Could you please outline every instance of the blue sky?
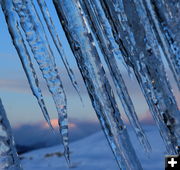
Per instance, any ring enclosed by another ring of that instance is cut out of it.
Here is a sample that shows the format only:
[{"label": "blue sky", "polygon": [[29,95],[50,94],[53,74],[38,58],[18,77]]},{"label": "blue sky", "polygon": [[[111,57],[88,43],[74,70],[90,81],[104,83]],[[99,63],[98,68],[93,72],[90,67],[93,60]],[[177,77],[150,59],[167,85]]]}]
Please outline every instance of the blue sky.
[{"label": "blue sky", "polygon": [[[34,96],[32,95],[19,59],[15,49],[13,45],[9,34],[7,28],[2,10],[0,10],[0,22],[1,20],[0,29],[0,97],[1,97],[7,112],[10,121],[13,126],[20,124],[29,124],[40,121],[44,121],[44,119]],[[95,113],[92,107],[81,77],[79,72],[74,58],[68,44],[54,9],[51,1],[47,1],[49,8],[57,29],[63,45],[64,49],[73,68],[81,88],[81,94],[83,98],[84,102],[84,108],[71,84],[64,67],[48,33],[47,34],[50,39],[50,43],[55,53],[57,65],[67,94],[68,104],[68,111],[69,117],[82,120],[97,120]],[[128,75],[121,63],[119,63],[122,72],[126,82],[137,112],[140,117],[147,117],[148,109],[147,105],[137,83],[135,79],[131,80]],[[49,93],[38,69],[35,62],[36,69],[40,77],[41,86],[43,90],[44,97],[51,117],[53,119],[57,118],[57,114],[50,94]],[[175,94],[178,92],[171,74],[169,78],[172,83],[174,90]],[[118,102],[121,113],[123,113],[122,107],[118,98],[117,97],[117,102]],[[177,96],[179,102],[180,97]],[[107,68],[105,64],[105,69]]]}]

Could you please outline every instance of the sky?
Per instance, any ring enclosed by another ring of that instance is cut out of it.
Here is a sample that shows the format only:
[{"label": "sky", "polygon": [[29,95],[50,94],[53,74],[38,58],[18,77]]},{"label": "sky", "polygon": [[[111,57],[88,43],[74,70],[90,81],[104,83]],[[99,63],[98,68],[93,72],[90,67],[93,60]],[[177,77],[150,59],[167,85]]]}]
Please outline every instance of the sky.
[{"label": "sky", "polygon": [[[4,16],[0,8],[0,97],[5,107],[10,122],[13,127],[17,127],[21,125],[31,125],[38,122],[45,122],[43,116],[36,100],[31,91],[18,56],[16,51],[12,43],[7,27]],[[54,52],[58,69],[64,85],[67,96],[68,104],[68,112],[70,119],[74,120],[85,121],[97,121],[96,115],[93,109],[85,87],[78,69],[73,55],[68,44],[61,26],[58,19],[54,8],[51,1],[47,1],[49,9],[62,43],[66,54],[71,65],[74,71],[79,84],[81,90],[81,94],[83,98],[83,105],[81,102],[77,94],[73,88],[57,51],[53,44],[44,22],[45,30],[49,38],[50,44]],[[130,78],[124,67],[120,61],[118,61],[120,69],[127,85],[130,95],[131,96],[137,112],[140,119],[147,120],[151,119],[148,109],[147,105],[142,94],[135,78]],[[54,104],[39,70],[34,60],[34,64],[40,78],[40,82],[47,107],[51,118],[53,119],[57,119],[57,115]],[[166,65],[167,72],[175,94],[178,102],[180,101],[180,96],[177,95],[178,91],[171,74],[167,66]],[[123,115],[123,119],[126,120],[123,109],[116,94],[116,99],[119,106],[120,111]],[[108,75],[107,67],[102,60]],[[108,76],[111,84],[113,86],[110,76]],[[40,15],[40,16],[42,20],[42,16]]]}]

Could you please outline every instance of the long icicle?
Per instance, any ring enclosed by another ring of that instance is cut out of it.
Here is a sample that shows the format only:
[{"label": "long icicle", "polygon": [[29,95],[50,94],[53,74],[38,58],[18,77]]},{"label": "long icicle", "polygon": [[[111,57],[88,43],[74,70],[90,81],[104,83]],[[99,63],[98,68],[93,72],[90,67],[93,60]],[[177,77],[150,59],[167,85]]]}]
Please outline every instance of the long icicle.
[{"label": "long icicle", "polygon": [[43,15],[43,17],[45,21],[52,38],[55,45],[60,55],[66,69],[70,79],[73,86],[77,92],[80,98],[81,102],[83,101],[81,95],[80,96],[80,91],[76,80],[75,77],[73,70],[71,68],[69,63],[68,62],[67,57],[62,47],[62,45],[59,37],[57,32],[56,31],[53,21],[51,17],[47,6],[45,1],[43,0],[37,0],[38,3],[41,11]]},{"label": "long icicle", "polygon": [[169,3],[164,1],[165,0],[155,0],[157,1],[149,0],[143,0],[146,8],[146,10],[148,13],[149,18],[153,24],[152,24],[159,42],[160,43],[164,53],[167,61],[172,72],[176,82],[179,89],[180,91],[180,41],[179,39],[180,35],[179,31],[180,23],[180,13],[179,11],[179,16],[177,12],[177,17],[175,14],[173,17],[171,11],[177,11],[175,8],[179,8],[175,6],[179,3],[180,5],[180,2],[176,2],[176,5],[173,5],[173,9],[173,10],[170,11],[169,7]]},{"label": "long icicle", "polygon": [[[101,0],[104,10],[109,19],[113,29],[115,38],[117,42],[120,46],[126,52],[124,56],[127,62],[133,69],[140,85],[153,116],[159,128],[162,137],[166,146],[167,150],[169,154],[176,154],[177,152],[176,148],[180,143],[179,124],[180,120],[180,116],[176,101],[172,93],[171,88],[168,81],[165,73],[164,66],[161,59],[161,54],[158,49],[159,49],[156,39],[152,30],[150,29],[147,30],[147,24],[142,24],[141,20],[144,15],[147,15],[141,13],[141,16],[140,16],[137,8],[135,2],[128,0],[112,0]],[[138,33],[141,32],[141,34]]]},{"label": "long icicle", "polygon": [[[3,7],[3,12],[4,12],[8,28],[14,45],[16,49],[21,62],[27,78],[31,89],[33,94],[36,98],[44,116],[49,126],[50,126],[52,130],[53,128],[51,124],[49,115],[45,105],[39,84],[38,78],[34,69],[32,61],[25,44],[21,33],[19,27],[19,25],[17,17],[15,16],[15,12],[12,7],[12,1],[4,1],[3,3],[4,9]],[[9,3],[10,8],[7,8],[7,3]]]},{"label": "long icicle", "polygon": [[133,103],[130,97],[124,81],[122,77],[115,58],[114,54],[112,50],[111,43],[113,37],[111,35],[111,40],[109,36],[110,29],[109,31],[110,25],[106,22],[107,18],[106,18],[100,3],[99,0],[82,0],[82,7],[83,5],[86,11],[87,9],[86,13],[88,16],[88,20],[94,33],[95,34],[100,47],[103,54],[108,67],[110,71],[110,73],[116,87],[117,93],[120,99],[123,106],[125,112],[136,134],[139,141],[143,146],[146,152],[148,152],[152,149],[145,134],[141,126],[134,108]]},{"label": "long icicle", "polygon": [[94,43],[92,35],[88,27],[87,23],[80,5],[77,0],[53,0],[56,10],[73,52],[84,80],[90,97],[94,108],[101,124],[103,130],[117,161],[119,168],[132,170],[133,169],[141,170],[142,168],[134,150],[129,138],[126,127],[124,125],[122,120],[111,88],[106,76],[101,62]]},{"label": "long icicle", "polygon": [[[22,170],[20,163],[19,156],[18,158],[17,152],[15,147],[15,143],[13,138],[10,124],[7,118],[6,113],[2,104],[1,99],[0,100],[0,147],[0,169],[3,170]],[[9,8],[11,7],[10,5],[4,6],[3,4],[4,8],[3,6],[4,10],[7,6]]]},{"label": "long icicle", "polygon": [[58,123],[59,121],[60,132],[62,136],[64,148],[65,157],[68,164],[69,166],[70,164],[69,152],[68,141],[68,130],[67,109],[67,102],[66,97],[61,80],[59,76],[58,71],[56,67],[54,57],[51,49],[49,49],[49,45],[42,27],[31,1],[25,0],[13,0],[14,7],[20,18],[20,23],[24,32],[25,32],[26,38],[27,41],[37,62],[45,80],[46,80],[49,90],[52,95],[58,113],[59,119]]}]

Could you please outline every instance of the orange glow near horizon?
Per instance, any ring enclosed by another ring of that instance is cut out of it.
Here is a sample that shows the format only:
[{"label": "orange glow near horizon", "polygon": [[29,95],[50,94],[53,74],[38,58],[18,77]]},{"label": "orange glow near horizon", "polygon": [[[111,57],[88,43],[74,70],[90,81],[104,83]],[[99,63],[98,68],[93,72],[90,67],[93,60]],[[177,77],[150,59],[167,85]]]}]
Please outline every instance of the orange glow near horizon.
[{"label": "orange glow near horizon", "polygon": [[[58,128],[59,127],[58,123],[58,119],[53,119],[52,118],[51,123],[54,128]],[[75,128],[76,126],[76,124],[72,123],[69,122],[68,127],[71,128]],[[44,126],[45,128],[49,128],[49,127],[48,123],[45,123]]]}]

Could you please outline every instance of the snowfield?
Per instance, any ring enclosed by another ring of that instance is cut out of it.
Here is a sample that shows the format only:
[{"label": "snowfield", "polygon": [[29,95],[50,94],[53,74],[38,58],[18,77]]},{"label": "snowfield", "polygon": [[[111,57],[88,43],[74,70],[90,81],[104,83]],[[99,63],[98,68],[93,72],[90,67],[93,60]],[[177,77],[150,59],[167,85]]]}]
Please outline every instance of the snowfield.
[{"label": "snowfield", "polygon": [[[117,164],[111,151],[104,136],[103,132],[99,132],[88,137],[78,141],[74,142],[70,145],[71,151],[71,156],[72,168],[78,170],[118,170]],[[63,146],[54,146],[52,147],[37,150],[21,155],[21,159],[24,170],[68,170],[64,157],[62,156]],[[145,130],[150,141],[153,150],[149,155],[144,152],[138,142],[132,130],[128,130],[131,137],[133,145],[135,146],[136,152],[142,164],[144,170],[164,170],[164,160],[165,150],[164,145],[161,139],[155,126],[145,126]]]}]

